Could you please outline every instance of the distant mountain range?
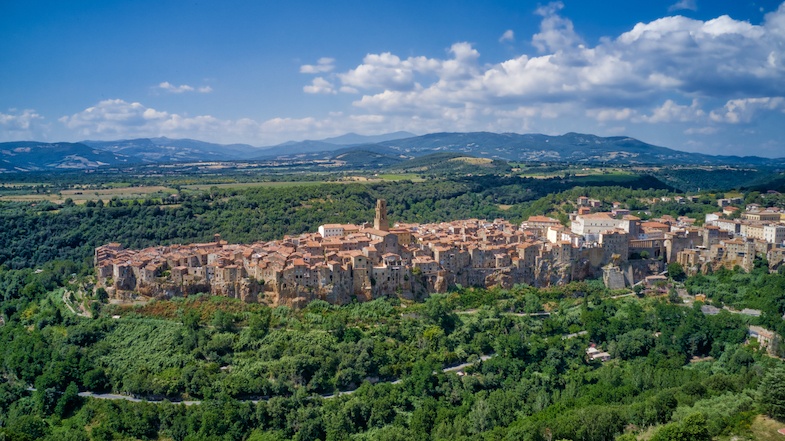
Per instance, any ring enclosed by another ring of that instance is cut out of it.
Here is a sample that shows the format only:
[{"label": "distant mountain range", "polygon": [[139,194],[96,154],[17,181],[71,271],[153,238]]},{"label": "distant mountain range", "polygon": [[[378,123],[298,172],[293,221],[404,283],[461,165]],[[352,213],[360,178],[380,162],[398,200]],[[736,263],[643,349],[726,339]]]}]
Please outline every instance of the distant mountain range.
[{"label": "distant mountain range", "polygon": [[145,138],[129,140],[111,141],[82,141],[82,143],[94,148],[120,154],[146,162],[181,162],[204,161],[217,161],[237,159],[246,159],[260,149],[244,144],[237,144],[223,145],[188,139],[171,139],[164,137],[157,138]]},{"label": "distant mountain range", "polygon": [[603,137],[587,134],[569,133],[557,136],[529,134],[477,132],[461,133],[436,133],[419,136],[406,132],[396,132],[377,136],[364,136],[351,133],[333,138],[292,142],[266,147],[256,147],[244,144],[224,145],[189,139],[149,138],[111,141],[84,141],[77,143],[47,143],[28,141],[0,143],[0,172],[16,172],[67,169],[83,169],[101,167],[153,163],[289,159],[330,159],[342,161],[349,165],[376,168],[386,167],[417,157],[442,152],[451,152],[462,155],[509,161],[536,162],[553,162],[622,165],[657,165],[764,166],[785,167],[785,158],[774,159],[749,156],[717,156],[679,151],[649,144],[630,137]]},{"label": "distant mountain range", "polygon": [[416,135],[405,131],[400,131],[391,133],[379,135],[366,136],[353,133],[349,133],[344,135],[332,138],[327,138],[322,141],[327,143],[339,145],[353,145],[375,143],[389,141],[406,138],[416,137]]},{"label": "distant mountain range", "polygon": [[774,159],[757,157],[717,156],[685,152],[652,145],[630,137],[601,137],[589,134],[569,133],[557,136],[530,134],[473,132],[469,133],[438,133],[384,142],[379,145],[407,154],[417,155],[439,151],[459,152],[467,155],[495,159],[530,162],[535,161],[549,162],[660,165],[702,165],[767,166],[775,164],[785,164],[785,158]]},{"label": "distant mountain range", "polygon": [[26,141],[0,143],[0,172],[21,172],[57,169],[61,170],[95,168],[103,166],[134,162],[132,158],[104,150],[94,148],[82,143],[46,143]]}]

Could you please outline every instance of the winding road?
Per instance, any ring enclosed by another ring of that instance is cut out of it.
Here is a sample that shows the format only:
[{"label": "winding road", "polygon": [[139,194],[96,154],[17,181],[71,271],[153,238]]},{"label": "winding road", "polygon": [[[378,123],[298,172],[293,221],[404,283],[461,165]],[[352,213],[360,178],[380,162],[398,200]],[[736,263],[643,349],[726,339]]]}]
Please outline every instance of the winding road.
[{"label": "winding road", "polygon": [[[203,402],[199,400],[169,401],[171,400],[149,400],[121,394],[109,393],[97,393],[88,391],[78,393],[79,397],[107,400],[124,400],[132,402],[144,402],[162,404],[183,404],[187,406],[198,405]],[[477,361],[464,363],[454,366],[443,368],[441,372],[456,372],[461,371],[469,367],[492,358],[495,354],[481,356]],[[333,394],[321,395],[322,399],[331,399],[343,395],[353,394],[357,389],[346,391],[339,391]],[[255,399],[240,400],[238,401],[249,402],[256,404],[260,401],[266,401],[266,399]],[[401,378],[390,382],[392,384],[397,384],[401,382]],[[31,386],[28,391],[36,391]]]}]

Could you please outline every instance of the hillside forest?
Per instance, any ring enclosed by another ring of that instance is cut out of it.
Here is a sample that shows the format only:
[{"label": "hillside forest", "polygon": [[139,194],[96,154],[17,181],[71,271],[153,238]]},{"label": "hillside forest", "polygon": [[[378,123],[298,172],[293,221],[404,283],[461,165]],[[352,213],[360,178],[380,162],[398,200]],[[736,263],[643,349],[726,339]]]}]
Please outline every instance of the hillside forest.
[{"label": "hillside forest", "polygon": [[[327,183],[265,187],[182,190],[164,197],[54,202],[0,202],[0,440],[233,440],[680,440],[773,439],[777,428],[785,427],[785,367],[779,358],[785,347],[768,350],[747,336],[751,324],[785,335],[785,269],[772,273],[761,259],[749,273],[737,268],[688,277],[674,270],[664,294],[610,290],[599,279],[546,288],[517,285],[510,289],[455,286],[418,302],[391,297],[339,306],[316,300],[302,309],[253,304],[206,294],[131,304],[112,303],[102,289],[94,290],[93,249],[108,242],[121,242],[128,248],[207,241],[216,233],[231,243],[244,243],[312,231],[325,222],[360,223],[372,219],[375,199],[387,199],[391,221],[428,222],[467,218],[505,218],[517,223],[532,215],[550,215],[565,222],[578,195],[621,202],[642,217],[687,216],[699,218],[715,210],[718,193],[706,190],[690,203],[646,203],[653,197],[684,193],[650,174],[618,179],[562,177],[536,178],[502,174],[459,174],[413,182]],[[710,316],[702,311],[703,302],[682,303],[682,296],[706,295],[706,304],[760,310],[759,317],[725,311]],[[781,206],[785,200],[747,191],[748,201]],[[609,352],[608,362],[586,357],[589,347]],[[113,399],[98,399],[91,394],[113,394]],[[83,313],[72,307],[79,302],[88,306]]]}]

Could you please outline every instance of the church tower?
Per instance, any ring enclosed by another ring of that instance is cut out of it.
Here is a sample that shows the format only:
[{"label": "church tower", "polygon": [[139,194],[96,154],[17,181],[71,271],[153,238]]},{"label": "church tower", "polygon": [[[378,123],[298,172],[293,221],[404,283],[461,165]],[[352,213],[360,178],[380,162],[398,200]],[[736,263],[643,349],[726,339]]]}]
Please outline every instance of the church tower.
[{"label": "church tower", "polygon": [[378,230],[385,231],[389,231],[389,222],[387,216],[387,207],[386,200],[382,199],[378,199],[376,205],[376,209],[374,223],[374,228]]}]

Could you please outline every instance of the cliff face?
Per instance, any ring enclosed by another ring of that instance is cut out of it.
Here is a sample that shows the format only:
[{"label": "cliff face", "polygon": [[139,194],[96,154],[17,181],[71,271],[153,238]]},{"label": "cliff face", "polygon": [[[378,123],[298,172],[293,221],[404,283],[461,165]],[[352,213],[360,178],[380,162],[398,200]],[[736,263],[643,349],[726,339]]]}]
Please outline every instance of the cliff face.
[{"label": "cliff face", "polygon": [[129,285],[125,283],[105,286],[111,297],[120,300],[128,300],[138,295],[149,298],[162,299],[192,295],[200,293],[209,293],[213,295],[236,298],[249,303],[264,301],[265,295],[259,296],[263,291],[263,286],[253,279],[245,278],[232,282],[217,282],[212,284],[204,283],[180,284],[165,280],[146,283],[139,283],[128,289]]},{"label": "cliff face", "polygon": [[508,289],[512,288],[515,283],[515,279],[512,274],[512,271],[508,269],[509,270],[504,270],[496,271],[485,278],[484,282],[484,286],[489,287],[498,287],[504,289]]},{"label": "cliff face", "polygon": [[[355,278],[351,276],[351,272],[340,277],[333,274],[334,282],[327,285],[313,286],[305,286],[294,283],[287,283],[286,278],[277,283],[261,283],[253,278],[241,277],[236,279],[220,280],[215,276],[208,282],[204,280],[187,283],[175,283],[163,277],[150,282],[141,282],[130,276],[118,283],[104,284],[113,299],[130,300],[137,296],[159,299],[164,299],[207,292],[213,295],[235,298],[251,303],[261,302],[273,306],[284,305],[292,307],[301,307],[316,299],[339,305],[347,304],[353,301],[369,301],[380,297],[395,296],[407,299],[415,299],[424,297],[431,292],[445,292],[448,286],[444,277],[416,277],[409,271],[402,270],[398,280],[376,279],[372,280],[367,271],[358,270]],[[117,282],[107,278],[105,282]]]},{"label": "cliff face", "polygon": [[[501,219],[490,221],[473,219],[434,224],[389,228],[384,219],[385,206],[382,202],[377,208],[377,227],[332,224],[320,226],[320,233],[308,233],[275,241],[246,244],[229,244],[217,235],[214,242],[153,247],[140,250],[126,250],[117,242],[96,248],[94,259],[99,286],[104,286],[113,298],[127,300],[138,295],[149,298],[167,298],[203,292],[252,302],[299,307],[317,299],[338,305],[390,296],[411,299],[421,299],[434,292],[444,292],[454,285],[510,288],[519,283],[547,287],[598,276],[610,259],[626,261],[621,234],[610,235],[606,245],[576,246],[573,241],[532,240],[531,234]],[[654,270],[645,264],[636,270],[636,279]]]},{"label": "cliff face", "polygon": [[292,284],[283,283],[271,286],[266,293],[267,302],[273,305],[284,305],[292,307],[301,307],[314,300],[323,300],[332,304],[336,304],[340,305],[350,303],[354,297],[361,301],[371,300],[371,296],[367,296],[362,293],[357,297],[353,291],[352,284],[344,281],[324,286],[300,286]]},{"label": "cliff face", "polygon": [[239,299],[245,302],[252,303],[258,302],[262,287],[256,280],[248,278],[243,278],[239,280],[230,282],[222,282],[216,283],[211,286],[211,294]]},{"label": "cliff face", "polygon": [[642,260],[631,260],[629,263],[632,269],[633,280],[637,282],[644,279],[648,276],[654,274],[658,274],[665,270],[666,265],[663,260],[653,259],[646,259]]},{"label": "cliff face", "polygon": [[598,266],[594,266],[588,259],[580,259],[575,262],[572,266],[572,273],[571,278],[574,280],[582,280],[590,278],[593,278],[597,276],[600,268]]},{"label": "cliff face", "polygon": [[550,261],[552,260],[541,260],[536,267],[534,277],[533,286],[540,287],[545,287],[557,285],[563,285],[572,281],[572,268],[570,264],[566,264]]},{"label": "cliff face", "polygon": [[[367,301],[386,296],[395,296],[406,299],[421,299],[433,292],[445,292],[454,285],[511,288],[517,283],[525,283],[540,287],[566,284],[573,280],[581,280],[595,276],[598,270],[587,258],[571,262],[561,255],[546,254],[538,258],[534,268],[525,267],[520,260],[502,268],[475,268],[470,266],[451,271],[443,270],[428,274],[416,273],[409,267],[378,267],[355,269],[339,266],[324,268],[306,278],[289,269],[277,273],[276,277],[265,282],[249,277],[242,267],[233,266],[222,268],[202,267],[185,269],[180,267],[169,270],[164,264],[156,274],[145,275],[131,267],[118,267],[114,272],[115,278],[99,278],[99,285],[103,284],[114,298],[127,301],[137,294],[149,298],[169,298],[207,292],[216,295],[236,298],[246,302],[260,302],[275,306],[301,307],[316,299],[339,305],[360,301]],[[636,276],[653,270],[656,262],[636,266]]]}]

